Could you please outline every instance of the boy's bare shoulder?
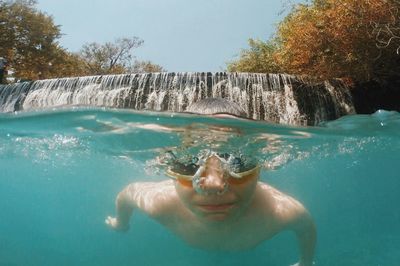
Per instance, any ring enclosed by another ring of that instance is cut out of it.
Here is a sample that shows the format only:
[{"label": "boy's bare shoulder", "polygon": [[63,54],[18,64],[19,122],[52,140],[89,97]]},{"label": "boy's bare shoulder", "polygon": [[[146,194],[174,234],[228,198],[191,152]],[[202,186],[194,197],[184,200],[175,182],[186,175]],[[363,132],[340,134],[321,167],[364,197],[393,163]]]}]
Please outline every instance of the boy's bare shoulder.
[{"label": "boy's bare shoulder", "polygon": [[169,212],[173,207],[176,203],[178,198],[172,180],[165,180],[167,181],[153,182],[137,182],[129,184],[126,188],[132,199],[136,202],[137,206],[149,215],[154,217],[162,215]]},{"label": "boy's bare shoulder", "polygon": [[164,181],[152,182],[135,182],[128,185],[128,187],[138,189],[138,188],[148,190],[153,190],[166,189],[170,188],[173,189],[174,187],[172,180],[162,180]]},{"label": "boy's bare shoulder", "polygon": [[167,195],[170,192],[174,191],[174,186],[172,180],[164,180],[166,181],[152,182],[135,182],[128,185],[125,189],[128,193],[136,194],[136,196],[142,197],[146,197],[148,200],[148,197],[163,196]]},{"label": "boy's bare shoulder", "polygon": [[304,206],[298,201],[292,197],[265,183],[259,182],[259,186],[262,191],[264,199],[268,202],[274,216],[276,220],[280,223],[288,225],[293,222],[294,222],[301,217],[308,214],[308,213]]}]

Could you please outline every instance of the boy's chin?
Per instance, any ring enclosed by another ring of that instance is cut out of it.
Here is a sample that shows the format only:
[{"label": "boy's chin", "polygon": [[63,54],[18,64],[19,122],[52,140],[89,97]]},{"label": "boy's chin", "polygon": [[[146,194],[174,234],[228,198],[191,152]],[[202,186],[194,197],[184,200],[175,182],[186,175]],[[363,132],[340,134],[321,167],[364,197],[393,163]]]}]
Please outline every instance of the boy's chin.
[{"label": "boy's chin", "polygon": [[237,219],[234,218],[237,217],[237,213],[233,212],[224,212],[216,213],[218,212],[214,213],[201,213],[199,216],[200,219],[204,222],[210,224],[219,224],[228,223]]},{"label": "boy's chin", "polygon": [[229,220],[230,216],[228,213],[215,213],[211,214],[207,214],[203,216],[203,220],[204,219],[211,222],[221,222]]}]

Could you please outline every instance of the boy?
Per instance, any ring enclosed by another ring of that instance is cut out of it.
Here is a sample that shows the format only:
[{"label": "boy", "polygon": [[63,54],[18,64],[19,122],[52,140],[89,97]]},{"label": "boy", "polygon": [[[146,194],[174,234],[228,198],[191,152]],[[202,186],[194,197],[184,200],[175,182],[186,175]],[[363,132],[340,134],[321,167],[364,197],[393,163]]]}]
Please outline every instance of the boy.
[{"label": "boy", "polygon": [[139,209],[155,219],[191,245],[202,249],[223,250],[242,250],[251,248],[272,237],[283,230],[291,230],[295,232],[298,240],[300,252],[300,266],[312,266],[316,237],[316,230],[311,217],[303,205],[291,197],[264,183],[258,181],[260,169],[258,165],[242,156],[236,156],[232,154],[223,154],[208,150],[203,150],[200,154],[189,159],[181,159],[173,155],[166,172],[173,179],[160,182],[139,182],[130,184],[119,193],[116,201],[117,217],[107,217],[105,222],[113,229],[121,231],[129,230],[129,219],[135,209]]}]

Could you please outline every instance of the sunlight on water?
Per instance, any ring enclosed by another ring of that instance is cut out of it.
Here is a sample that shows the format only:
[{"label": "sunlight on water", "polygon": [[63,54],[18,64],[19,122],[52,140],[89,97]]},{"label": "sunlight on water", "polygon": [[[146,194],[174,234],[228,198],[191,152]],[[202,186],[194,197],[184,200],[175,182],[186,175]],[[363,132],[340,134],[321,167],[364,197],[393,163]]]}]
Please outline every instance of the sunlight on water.
[{"label": "sunlight on water", "polygon": [[131,230],[125,234],[113,232],[104,223],[105,216],[114,214],[114,203],[117,193],[130,182],[149,180],[158,181],[166,179],[161,161],[170,150],[182,156],[196,154],[205,150],[241,154],[255,158],[264,168],[261,179],[302,202],[313,216],[318,228],[318,243],[315,260],[317,265],[375,265],[396,266],[400,260],[398,249],[400,245],[400,213],[395,205],[400,199],[400,182],[398,178],[398,152],[400,148],[400,114],[396,112],[379,111],[372,115],[352,115],[315,127],[293,127],[257,122],[161,113],[143,113],[120,110],[75,108],[71,109],[24,113],[4,114],[0,115],[0,207],[2,214],[0,221],[0,265],[218,265],[290,265],[299,260],[294,236],[289,232],[281,234],[251,250],[239,252],[219,252],[198,250],[189,246],[159,224],[140,213],[135,213],[131,221]]}]

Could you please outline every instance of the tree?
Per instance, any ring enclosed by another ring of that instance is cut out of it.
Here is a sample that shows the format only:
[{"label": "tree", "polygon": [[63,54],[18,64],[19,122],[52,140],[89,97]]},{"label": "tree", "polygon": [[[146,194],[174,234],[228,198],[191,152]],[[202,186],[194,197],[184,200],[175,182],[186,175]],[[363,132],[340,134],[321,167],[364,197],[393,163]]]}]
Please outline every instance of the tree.
[{"label": "tree", "polygon": [[284,65],[288,72],[296,74],[304,74],[313,75],[323,79],[338,77],[350,77],[356,80],[364,81],[379,78],[399,70],[398,59],[395,42],[390,43],[388,36],[381,31],[377,33],[378,28],[385,24],[393,29],[400,27],[400,22],[398,17],[399,5],[398,1],[382,0],[314,0],[310,5],[300,5],[291,12],[279,26],[277,34],[281,44],[277,57],[280,64]]},{"label": "tree", "polygon": [[86,44],[83,46],[80,52],[80,55],[85,62],[87,70],[90,74],[96,75],[111,74],[117,74],[126,72],[131,66],[133,58],[132,50],[142,45],[143,41],[137,37],[133,37],[131,38],[122,38],[118,39],[113,42],[108,42],[104,44],[99,44],[95,42]]},{"label": "tree", "polygon": [[166,70],[162,67],[159,65],[155,64],[150,61],[135,61],[130,71],[130,72],[137,73],[142,73],[161,72],[166,72]]},{"label": "tree", "polygon": [[[80,68],[75,68],[80,60],[60,47],[57,41],[61,36],[60,30],[59,26],[55,25],[52,17],[35,9],[36,0],[17,0],[15,1],[0,1],[0,48],[0,56],[6,58],[8,62],[8,68],[12,70],[14,76],[17,80],[22,79],[33,79],[31,80],[62,76],[74,73],[78,75],[77,70]],[[72,65],[74,65],[72,69],[67,67]],[[65,63],[70,61],[70,65]],[[72,63],[76,58],[76,62]]]},{"label": "tree", "polygon": [[143,41],[136,37],[128,38],[120,38],[113,42],[109,42],[104,44],[92,43],[84,45],[80,53],[75,54],[67,51],[59,45],[58,40],[61,37],[60,26],[55,25],[52,17],[36,9],[37,0],[0,0],[0,57],[4,57],[8,63],[8,69],[13,72],[13,77],[17,80],[31,80],[71,76],[126,73],[132,71],[149,72],[164,71],[162,67],[154,64],[148,61],[141,62],[133,60],[132,50],[142,45]]},{"label": "tree", "polygon": [[258,40],[249,39],[249,49],[245,49],[241,51],[239,59],[235,61],[228,63],[228,71],[233,72],[241,72],[266,73],[281,72],[281,68],[276,62],[275,53],[278,46],[273,41],[265,42]]},{"label": "tree", "polygon": [[[400,0],[314,0],[304,4],[297,4],[279,25],[274,38],[265,42],[260,41],[256,44],[250,40],[250,49],[244,50],[238,60],[231,63],[227,68],[237,71],[266,72],[275,72],[277,68],[282,72],[300,75],[309,75],[320,79],[343,78],[349,78],[356,81],[383,80],[391,76],[399,76],[400,70]],[[271,50],[266,48],[272,45]]]},{"label": "tree", "polygon": [[54,62],[58,62],[52,65],[52,70],[53,74],[52,78],[61,77],[68,77],[79,76],[90,75],[85,66],[85,61],[77,54],[71,53],[63,49],[60,49],[53,59]]}]

